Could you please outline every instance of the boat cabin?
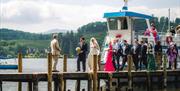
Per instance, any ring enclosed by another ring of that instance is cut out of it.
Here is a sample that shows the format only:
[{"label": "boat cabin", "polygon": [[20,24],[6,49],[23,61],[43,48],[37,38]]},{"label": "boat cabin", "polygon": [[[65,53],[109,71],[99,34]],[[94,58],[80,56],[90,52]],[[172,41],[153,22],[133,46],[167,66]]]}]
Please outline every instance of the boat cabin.
[{"label": "boat cabin", "polygon": [[130,11],[124,10],[125,11],[116,12],[104,13],[104,18],[108,19],[107,20],[108,34],[109,37],[114,38],[119,35],[121,35],[121,39],[120,37],[121,40],[125,40],[130,44],[134,43],[133,42],[133,40],[135,36],[134,33],[135,35],[134,26],[134,20],[137,19],[145,19],[147,24],[148,28],[150,28],[150,24],[149,19],[152,19],[152,16],[147,15],[143,14]]}]

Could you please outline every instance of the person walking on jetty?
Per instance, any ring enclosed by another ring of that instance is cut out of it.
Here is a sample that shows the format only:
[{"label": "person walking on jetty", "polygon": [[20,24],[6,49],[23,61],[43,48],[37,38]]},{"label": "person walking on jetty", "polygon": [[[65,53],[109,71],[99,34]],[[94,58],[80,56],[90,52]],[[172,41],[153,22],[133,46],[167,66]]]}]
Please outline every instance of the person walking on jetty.
[{"label": "person walking on jetty", "polygon": [[162,49],[161,42],[159,41],[157,41],[155,46],[154,49],[155,57],[158,70],[162,69],[160,67],[162,63]]},{"label": "person walking on jetty", "polygon": [[[88,55],[88,61],[89,71],[92,72],[94,67],[94,63],[93,56],[95,55],[99,55],[100,53],[100,49],[99,45],[97,41],[93,36],[90,40],[90,51]],[[97,70],[99,70],[98,62],[96,63],[97,65]]]},{"label": "person walking on jetty", "polygon": [[61,48],[59,47],[58,36],[57,34],[53,34],[53,38],[50,45],[51,49],[52,56],[53,62],[53,70],[51,71],[55,72],[59,72],[58,71],[56,67],[58,63],[58,59],[60,54]]},{"label": "person walking on jetty", "polygon": [[147,40],[146,42],[142,41],[141,42],[141,46],[140,59],[140,70],[142,70],[142,64],[144,64],[146,69],[147,69]]},{"label": "person walking on jetty", "polygon": [[77,71],[80,71],[80,62],[82,62],[83,72],[87,71],[86,70],[86,57],[88,49],[88,46],[86,42],[85,44],[85,39],[86,38],[82,37],[80,39],[79,45],[80,49],[80,53],[78,53],[77,66]]}]

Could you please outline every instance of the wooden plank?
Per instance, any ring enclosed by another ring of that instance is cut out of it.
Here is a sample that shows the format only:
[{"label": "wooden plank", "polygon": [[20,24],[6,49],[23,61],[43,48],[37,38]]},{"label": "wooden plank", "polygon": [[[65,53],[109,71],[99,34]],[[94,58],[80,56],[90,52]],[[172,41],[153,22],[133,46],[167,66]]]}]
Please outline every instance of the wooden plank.
[{"label": "wooden plank", "polygon": [[65,73],[67,72],[63,73],[63,78],[66,79],[76,80],[79,79],[84,80],[88,80],[88,76],[89,77],[87,72],[81,73],[82,72],[70,73]]},{"label": "wooden plank", "polygon": [[[36,75],[39,81],[47,81],[48,77],[47,76],[47,72],[41,72],[39,73],[0,73],[0,81],[14,81],[19,82],[17,81],[25,82],[29,82],[33,80],[34,80],[33,75]],[[72,73],[68,72],[60,72],[58,73],[54,73],[53,72],[52,77],[55,78],[59,75],[57,74],[63,74],[63,79],[67,79],[78,80],[76,79],[88,80],[89,78],[89,73],[85,72],[84,73],[82,72],[76,72]],[[119,71],[121,72],[116,72],[112,73],[112,77],[114,78],[118,78],[123,79],[125,78],[121,78],[121,75],[123,75],[122,77],[126,76],[127,79],[127,71],[122,71],[124,72]],[[168,77],[175,76],[180,77],[180,70],[167,70],[167,75]],[[137,71],[137,72],[132,71],[132,77],[147,77],[147,72],[145,71],[141,72]],[[148,72],[150,73],[152,77],[160,77],[164,75],[163,70],[159,70],[154,72]],[[103,72],[99,71],[101,72],[97,72],[98,79],[108,79],[108,77],[109,77],[107,72]]]}]

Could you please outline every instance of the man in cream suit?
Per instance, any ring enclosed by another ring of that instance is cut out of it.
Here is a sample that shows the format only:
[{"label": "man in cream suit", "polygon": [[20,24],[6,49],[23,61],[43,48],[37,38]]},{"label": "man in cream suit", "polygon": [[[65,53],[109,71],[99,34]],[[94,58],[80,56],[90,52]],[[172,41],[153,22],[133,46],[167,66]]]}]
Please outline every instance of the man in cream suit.
[{"label": "man in cream suit", "polygon": [[58,60],[60,53],[61,50],[59,46],[58,38],[57,34],[53,34],[53,38],[50,45],[51,49],[52,56],[53,62],[53,70],[51,71],[55,72],[59,72],[58,71],[56,68],[58,61]]}]

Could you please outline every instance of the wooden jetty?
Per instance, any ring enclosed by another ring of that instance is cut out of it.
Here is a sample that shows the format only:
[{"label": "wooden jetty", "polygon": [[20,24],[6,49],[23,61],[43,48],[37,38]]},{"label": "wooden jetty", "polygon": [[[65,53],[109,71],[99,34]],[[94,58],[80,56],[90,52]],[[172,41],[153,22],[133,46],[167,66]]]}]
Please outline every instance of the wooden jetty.
[{"label": "wooden jetty", "polygon": [[[167,86],[167,82],[171,81],[174,82],[180,82],[180,69],[172,70],[158,70],[150,72],[145,70],[141,71],[137,71],[131,70],[131,66],[130,68],[129,66],[127,71],[111,72],[97,71],[96,66],[98,65],[94,65],[94,72],[88,73],[90,72],[66,72],[67,70],[68,69],[64,68],[64,72],[52,72],[52,60],[50,52],[48,55],[48,70],[49,71],[40,73],[41,72],[29,73],[23,73],[22,70],[22,63],[19,63],[19,73],[0,73],[0,91],[2,91],[2,81],[18,82],[18,91],[21,91],[22,86],[21,82],[27,82],[28,84],[28,88],[27,86],[28,91],[38,91],[38,83],[42,81],[44,81],[48,82],[48,88],[47,86],[48,91],[65,91],[67,90],[66,85],[66,80],[75,80],[77,81],[76,86],[76,91],[80,91],[80,81],[83,80],[87,80],[88,84],[87,85],[87,91],[103,91],[102,87],[101,89],[100,86],[100,80],[106,80],[108,89],[108,91],[114,91],[112,88],[113,79],[114,80],[118,80],[116,83],[117,87],[118,87],[125,83],[128,84],[128,90],[132,90],[132,85],[139,81],[138,79],[144,78],[146,80],[141,80],[141,82],[143,82],[147,83],[147,86],[151,86],[151,84],[157,82],[163,84],[161,85],[165,87]],[[98,59],[97,55],[94,55],[94,64],[97,63]],[[67,67],[66,63],[67,59],[67,56],[64,56],[65,66],[63,67]],[[19,62],[22,62],[22,57],[20,53],[19,56]],[[128,64],[131,64],[131,60],[129,55],[128,60]],[[155,78],[159,78],[163,79],[159,82],[159,80],[152,80]],[[52,89],[52,81],[54,84],[54,89]],[[119,90],[117,89],[116,89],[117,91]]]}]

